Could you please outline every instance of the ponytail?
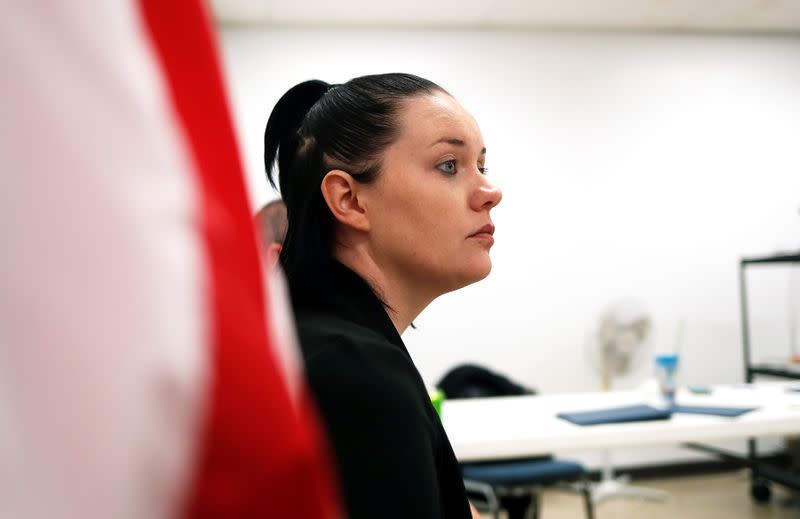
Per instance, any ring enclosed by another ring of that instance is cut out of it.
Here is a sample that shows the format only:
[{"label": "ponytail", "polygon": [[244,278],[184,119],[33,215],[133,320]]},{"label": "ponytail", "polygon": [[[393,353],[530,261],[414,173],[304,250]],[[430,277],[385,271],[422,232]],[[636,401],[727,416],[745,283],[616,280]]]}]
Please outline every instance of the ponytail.
[{"label": "ponytail", "polygon": [[[283,95],[274,108],[268,120],[264,136],[264,160],[267,177],[272,187],[276,189],[275,172],[275,163],[277,157],[279,171],[286,172],[291,168],[291,164],[297,152],[301,137],[300,132],[304,119],[309,111],[330,88],[329,84],[320,80],[309,80],[294,86]],[[286,184],[281,176],[280,183],[282,192]]]}]

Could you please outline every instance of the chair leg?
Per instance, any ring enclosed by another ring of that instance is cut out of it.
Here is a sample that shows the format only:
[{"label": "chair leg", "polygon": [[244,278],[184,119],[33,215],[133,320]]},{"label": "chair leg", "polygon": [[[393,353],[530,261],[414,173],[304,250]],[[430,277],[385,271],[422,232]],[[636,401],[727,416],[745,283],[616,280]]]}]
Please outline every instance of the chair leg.
[{"label": "chair leg", "polygon": [[506,509],[508,515],[508,519],[526,519],[527,513],[531,509],[533,502],[533,497],[530,495],[521,495],[519,496],[507,496],[501,499],[502,507]]},{"label": "chair leg", "polygon": [[489,484],[473,480],[464,479],[465,490],[469,493],[473,493],[484,498],[488,512],[492,513],[494,519],[499,519],[500,503],[493,487]]},{"label": "chair leg", "polygon": [[590,480],[588,478],[584,478],[582,487],[582,491],[584,498],[587,519],[594,519],[594,504],[592,500]]}]

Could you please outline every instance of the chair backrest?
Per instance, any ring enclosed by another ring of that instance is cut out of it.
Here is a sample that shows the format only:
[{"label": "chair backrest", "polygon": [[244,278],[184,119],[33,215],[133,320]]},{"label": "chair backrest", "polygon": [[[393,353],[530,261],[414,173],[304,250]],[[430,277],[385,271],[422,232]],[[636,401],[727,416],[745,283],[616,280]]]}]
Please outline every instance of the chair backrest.
[{"label": "chair backrest", "polygon": [[457,366],[446,373],[436,386],[450,399],[502,396],[527,395],[536,394],[536,390],[519,384],[502,375],[491,371],[485,367],[473,364],[463,364]]}]

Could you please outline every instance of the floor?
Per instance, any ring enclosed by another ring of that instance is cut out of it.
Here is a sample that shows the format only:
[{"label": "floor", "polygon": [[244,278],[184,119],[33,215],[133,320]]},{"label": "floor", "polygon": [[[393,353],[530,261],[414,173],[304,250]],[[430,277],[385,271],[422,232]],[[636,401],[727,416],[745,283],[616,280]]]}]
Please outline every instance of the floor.
[{"label": "floor", "polygon": [[[664,490],[670,493],[670,499],[660,503],[618,498],[608,500],[596,506],[596,519],[693,519],[800,519],[800,498],[777,485],[772,485],[773,497],[767,505],[758,505],[751,501],[749,475],[746,470],[718,474],[664,479],[649,479],[634,483],[639,485]],[[544,493],[540,519],[581,518],[585,517],[582,498],[578,495],[556,490],[548,490]]]}]

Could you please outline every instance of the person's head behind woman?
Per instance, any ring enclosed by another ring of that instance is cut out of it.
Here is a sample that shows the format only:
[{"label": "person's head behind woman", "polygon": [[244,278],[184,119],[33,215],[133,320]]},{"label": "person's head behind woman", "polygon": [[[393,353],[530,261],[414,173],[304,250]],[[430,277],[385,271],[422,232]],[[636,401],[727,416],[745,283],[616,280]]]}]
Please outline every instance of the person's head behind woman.
[{"label": "person's head behind woman", "polygon": [[358,77],[338,86],[314,80],[296,85],[279,100],[270,117],[265,132],[265,165],[269,181],[274,187],[277,161],[281,194],[287,206],[289,226],[281,257],[295,304],[313,301],[321,292],[327,270],[336,259],[362,275],[388,306],[414,304],[423,306],[437,296],[484,278],[492,268],[488,253],[493,241],[489,210],[500,202],[501,194],[485,178],[485,150],[478,124],[445,90],[430,81],[408,74],[396,73]]}]

